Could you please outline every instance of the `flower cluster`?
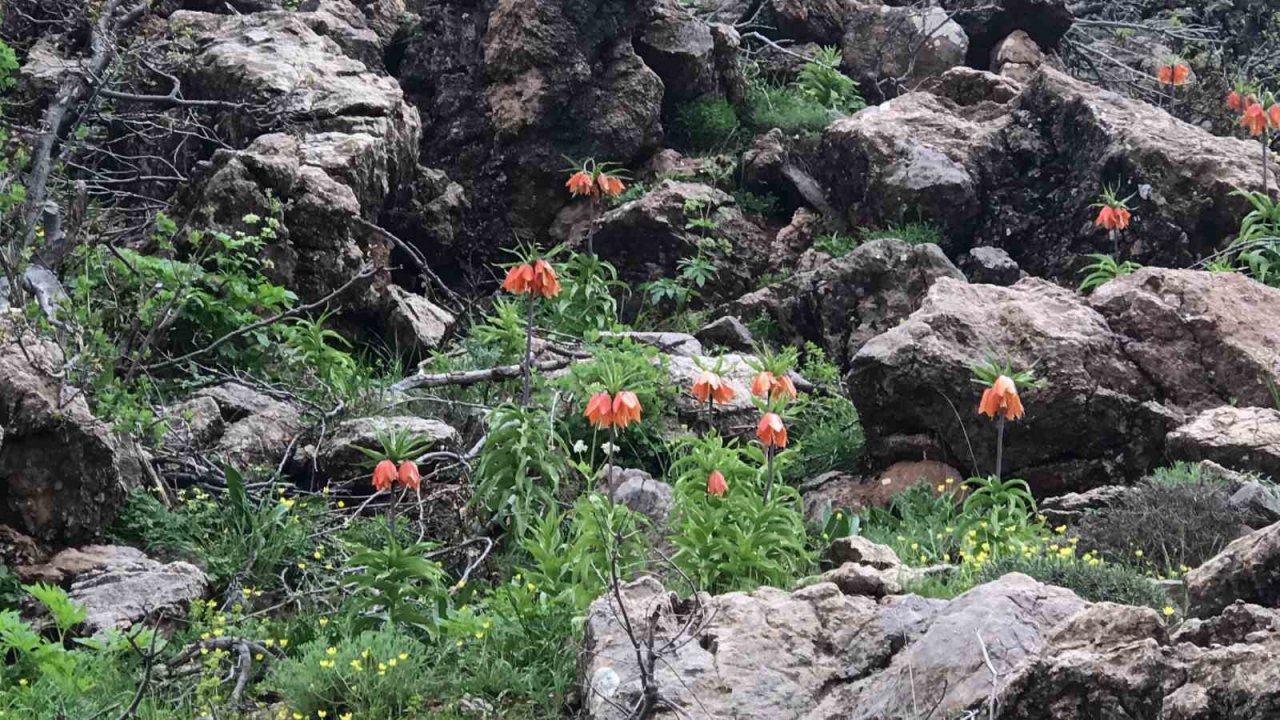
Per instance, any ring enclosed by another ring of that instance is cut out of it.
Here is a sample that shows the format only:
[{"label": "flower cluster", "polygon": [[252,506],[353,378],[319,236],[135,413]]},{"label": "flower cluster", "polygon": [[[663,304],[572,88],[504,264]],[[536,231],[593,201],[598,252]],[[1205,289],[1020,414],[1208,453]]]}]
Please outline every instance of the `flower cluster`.
[{"label": "flower cluster", "polygon": [[1168,85],[1176,87],[1182,86],[1188,82],[1190,75],[1190,69],[1188,65],[1180,61],[1175,60],[1159,66],[1157,73],[1159,82],[1163,85]]},{"label": "flower cluster", "polygon": [[1008,420],[1017,420],[1023,417],[1024,411],[1014,379],[1002,374],[997,377],[990,387],[984,390],[979,406],[979,413],[995,418],[1002,415]]},{"label": "flower cluster", "polygon": [[589,399],[584,414],[590,423],[598,429],[606,429],[611,428],[624,429],[633,422],[641,421],[642,405],[634,392],[623,390],[612,396],[607,392],[599,392]]},{"label": "flower cluster", "polygon": [[1128,198],[1120,198],[1116,190],[1109,187],[1103,190],[1098,202],[1093,205],[1099,209],[1095,222],[1095,226],[1111,231],[1120,231],[1126,229],[1129,225],[1132,217],[1128,205]]},{"label": "flower cluster", "polygon": [[509,269],[502,285],[503,289],[516,295],[529,294],[549,298],[557,296],[561,290],[561,284],[553,267],[546,260],[538,259],[534,261],[518,264]]},{"label": "flower cluster", "polygon": [[421,478],[417,464],[410,460],[403,461],[397,466],[392,460],[384,459],[375,466],[372,477],[373,487],[378,491],[387,491],[397,482],[401,488],[416,491],[420,490]]},{"label": "flower cluster", "polygon": [[626,188],[624,181],[618,172],[611,168],[609,164],[598,164],[593,160],[588,159],[572,172],[566,183],[566,187],[573,196],[580,197],[589,197],[593,199],[600,197],[616,197],[624,192]]},{"label": "flower cluster", "polygon": [[703,371],[695,380],[691,389],[692,395],[701,403],[714,403],[725,404],[734,399],[736,393],[732,386],[721,376],[713,372]]}]

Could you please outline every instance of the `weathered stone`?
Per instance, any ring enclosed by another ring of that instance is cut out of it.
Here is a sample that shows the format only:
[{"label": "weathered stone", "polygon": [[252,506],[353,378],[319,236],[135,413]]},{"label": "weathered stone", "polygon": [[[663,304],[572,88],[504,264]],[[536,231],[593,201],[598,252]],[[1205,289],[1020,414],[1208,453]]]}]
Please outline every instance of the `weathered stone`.
[{"label": "weathered stone", "polygon": [[768,0],[773,23],[781,37],[824,45],[837,44],[845,34],[845,29],[851,14],[851,3],[844,0]]},{"label": "weathered stone", "polygon": [[652,528],[659,534],[665,531],[668,519],[674,503],[674,493],[671,485],[663,481],[655,479],[645,473],[628,478],[609,493],[610,500],[645,516],[650,520]]},{"label": "weathered stone", "polygon": [[400,433],[422,444],[425,452],[455,450],[460,437],[456,429],[440,421],[414,416],[390,416],[357,418],[340,423],[325,440],[324,444],[314,456],[317,475],[330,481],[344,481],[357,478],[364,480],[368,477],[371,463],[368,457],[358,449],[362,447],[371,450],[379,450],[379,434]]},{"label": "weathered stone", "polygon": [[1205,411],[1169,434],[1167,440],[1170,457],[1182,460],[1198,460],[1207,459],[1234,468],[1259,472],[1280,478],[1280,411],[1269,408],[1224,406]]},{"label": "weathered stone", "polygon": [[913,457],[931,449],[930,456],[958,463],[969,461],[971,448],[978,464],[969,473],[990,473],[994,464],[993,443],[971,443],[956,418],[954,408],[975,408],[980,394],[971,379],[973,367],[987,359],[994,348],[1017,367],[1036,367],[1044,387],[1022,389],[1026,418],[1008,427],[1004,435],[1004,472],[1027,480],[1040,492],[1079,490],[1142,474],[1162,457],[1164,436],[1170,424],[1169,412],[1152,401],[1156,394],[1147,377],[1130,361],[1104,319],[1072,292],[1031,277],[1007,288],[988,285],[971,285],[945,278],[933,283],[920,309],[900,325],[868,341],[854,357],[848,383],[868,434],[868,452],[882,461]]},{"label": "weathered stone", "polygon": [[1051,50],[1056,49],[1061,39],[1073,25],[1073,15],[1066,0],[999,0],[977,3],[966,0],[942,0],[940,4],[964,30],[970,41],[965,63],[976,68],[998,70],[994,58],[1004,39],[1012,35],[1023,35],[1034,45]]},{"label": "weathered stone", "polygon": [[1191,571],[1186,577],[1190,606],[1187,612],[1194,617],[1207,618],[1219,613],[1230,604],[1238,600],[1270,607],[1280,606],[1280,522],[1255,531],[1230,543],[1219,555]]},{"label": "weathered stone", "polygon": [[835,363],[843,365],[872,337],[899,324],[917,308],[931,285],[943,277],[963,282],[965,277],[933,244],[911,245],[898,239],[880,239],[864,243],[845,256],[822,263],[817,269],[789,277],[771,287],[745,295],[721,309],[741,317],[755,317],[764,313],[774,320],[781,336],[795,342],[813,341],[823,347]]},{"label": "weathered stone", "polygon": [[1268,524],[1280,522],[1280,495],[1273,485],[1266,485],[1255,480],[1251,480],[1242,484],[1231,497],[1229,501],[1231,505],[1239,510],[1245,516],[1258,518]]},{"label": "weathered stone", "polygon": [[60,348],[52,342],[32,336],[20,336],[8,324],[0,323],[0,522],[43,543],[58,547],[94,539],[113,521],[130,488],[142,484],[146,477],[142,459],[131,441],[116,434],[91,413],[85,394],[65,383],[65,359]]},{"label": "weathered stone", "polygon": [[192,450],[211,447],[223,433],[225,428],[221,410],[217,402],[212,397],[195,397],[165,408],[166,428],[162,441],[165,447],[175,451]]},{"label": "weathered stone", "polygon": [[692,14],[676,0],[659,0],[649,9],[649,17],[636,40],[636,50],[647,66],[662,79],[664,87],[663,101],[668,104],[685,101],[716,93],[719,85],[713,56],[715,45],[710,26]]},{"label": "weathered stone", "polygon": [[1220,614],[1206,619],[1190,618],[1177,628],[1170,638],[1175,643],[1187,642],[1203,647],[1250,642],[1250,638],[1257,633],[1280,633],[1280,610],[1251,604],[1238,600],[1225,608]]},{"label": "weathered stone", "polygon": [[961,260],[961,266],[971,282],[1007,286],[1016,283],[1022,276],[1021,270],[1015,261],[1003,249],[991,247],[977,247],[970,250]]},{"label": "weathered stone", "polygon": [[304,428],[302,413],[298,407],[237,383],[230,382],[197,391],[194,397],[211,399],[217,403],[224,427],[210,453],[217,461],[242,470],[253,467],[276,467],[289,460],[288,452]]},{"label": "weathered stone", "polygon": [[856,535],[839,538],[833,541],[829,548],[829,556],[833,564],[838,566],[848,563],[854,563],[872,567],[876,569],[885,570],[901,567],[902,563],[892,548],[876,543]]},{"label": "weathered stone", "polygon": [[901,592],[897,568],[886,570],[852,562],[848,562],[822,574],[819,581],[833,583],[846,595],[880,598]]},{"label": "weathered stone", "polygon": [[626,331],[628,332],[609,332],[601,333],[602,337],[628,339],[636,343],[656,348],[663,354],[685,357],[692,357],[701,355],[704,351],[702,345],[697,338],[686,333],[667,332]]},{"label": "weathered stone", "polygon": [[770,194],[780,199],[782,203],[781,210],[790,211],[802,206],[810,207],[822,214],[833,216],[834,212],[820,184],[806,171],[792,161],[786,147],[785,138],[781,131],[775,128],[755,139],[742,158],[742,181],[745,187],[760,194]]},{"label": "weathered stone", "polygon": [[389,308],[388,327],[398,347],[424,354],[439,347],[452,330],[455,320],[452,315],[423,297],[393,285],[388,287],[388,298]]},{"label": "weathered stone", "polygon": [[1130,486],[1122,486],[1108,485],[1095,488],[1079,493],[1071,493],[1045,498],[1039,504],[1038,509],[1046,519],[1046,523],[1053,526],[1072,524],[1087,513],[1105,509],[1121,502],[1136,490]]},{"label": "weathered stone", "polygon": [[754,349],[754,339],[749,329],[735,316],[726,315],[720,317],[704,326],[695,333],[695,337],[703,344],[709,346],[717,346],[731,350],[745,352]]},{"label": "weathered stone", "polygon": [[991,52],[990,61],[991,71],[1021,82],[1028,82],[1045,59],[1044,54],[1038,45],[1023,30],[1015,30],[996,45]]},{"label": "weathered stone", "polygon": [[887,507],[896,496],[909,488],[919,485],[930,487],[943,486],[953,488],[963,481],[963,476],[954,467],[938,461],[908,461],[894,463],[876,475],[864,476],[838,471],[833,471],[804,482],[800,487],[806,510],[806,517],[815,522],[827,509],[843,508],[856,513],[872,507]]},{"label": "weathered stone", "polygon": [[162,616],[170,619],[183,616],[192,601],[202,598],[208,590],[208,580],[200,569],[186,562],[160,563],[131,547],[95,545],[61,551],[42,566],[17,568],[18,574],[28,582],[44,582],[69,585],[69,599],[85,608],[87,616],[83,627],[91,634],[110,629],[126,629],[137,623]]},{"label": "weathered stone", "polygon": [[846,5],[845,31],[840,43],[844,66],[852,72],[865,96],[876,99],[891,98],[907,90],[923,79],[941,74],[951,68],[964,63],[969,41],[963,29],[953,21],[945,10],[935,7],[899,7],[855,2]]}]

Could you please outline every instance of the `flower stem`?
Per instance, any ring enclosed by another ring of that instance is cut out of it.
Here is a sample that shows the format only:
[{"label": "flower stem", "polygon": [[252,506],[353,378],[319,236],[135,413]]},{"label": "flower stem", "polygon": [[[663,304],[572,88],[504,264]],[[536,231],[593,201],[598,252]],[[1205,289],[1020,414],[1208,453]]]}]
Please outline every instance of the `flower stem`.
[{"label": "flower stem", "polygon": [[764,496],[765,503],[768,503],[770,499],[774,472],[773,473],[774,448],[771,446],[766,446],[766,486]]},{"label": "flower stem", "polygon": [[997,481],[1001,480],[1002,474],[1003,444],[1003,438],[1006,419],[1002,416],[997,419],[997,437],[996,456],[995,473]]},{"label": "flower stem", "polygon": [[605,471],[606,483],[611,483],[613,479],[613,458],[616,448],[617,428],[612,426],[610,428],[610,437]]},{"label": "flower stem", "polygon": [[522,394],[522,406],[528,407],[531,397],[531,383],[532,349],[535,296],[531,293],[528,298],[528,302],[526,326],[526,343],[525,354],[522,366],[523,389]]},{"label": "flower stem", "polygon": [[395,517],[397,498],[394,486],[389,490],[391,500],[388,509],[387,518],[388,528],[392,541],[394,541],[395,525]]},{"label": "flower stem", "polygon": [[1269,129],[1264,128],[1261,138],[1262,150],[1262,167],[1263,195],[1269,197],[1268,180],[1269,131]]}]

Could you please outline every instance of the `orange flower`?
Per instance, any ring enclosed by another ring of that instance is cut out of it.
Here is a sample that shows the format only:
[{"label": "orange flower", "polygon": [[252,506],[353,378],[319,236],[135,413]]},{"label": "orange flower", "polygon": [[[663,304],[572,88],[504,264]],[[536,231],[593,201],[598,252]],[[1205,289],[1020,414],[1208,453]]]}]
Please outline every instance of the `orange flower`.
[{"label": "orange flower", "polygon": [[546,260],[538,259],[532,267],[532,281],[529,286],[532,292],[546,298],[554,297],[560,293],[561,286],[553,267]]},{"label": "orange flower", "polygon": [[390,459],[384,459],[377,464],[373,472],[372,480],[375,490],[380,491],[385,491],[389,489],[397,477],[397,470],[395,465]]},{"label": "orange flower", "polygon": [[1158,71],[1159,82],[1162,84],[1180,86],[1187,82],[1190,70],[1186,64],[1182,63],[1177,63],[1170,65],[1161,65]]},{"label": "orange flower", "polygon": [[789,376],[784,375],[774,379],[770,394],[774,400],[785,394],[789,399],[794,400],[797,398],[798,394],[797,390],[793,382]]},{"label": "orange flower", "polygon": [[1131,213],[1126,209],[1119,207],[1115,207],[1104,205],[1099,211],[1099,213],[1095,221],[1095,225],[1109,230],[1122,230],[1127,227],[1131,218]]},{"label": "orange flower", "polygon": [[398,474],[399,483],[402,487],[416,491],[420,489],[421,477],[417,465],[412,461],[406,460],[401,463],[399,467]]},{"label": "orange flower", "polygon": [[621,391],[614,397],[612,405],[613,423],[617,428],[626,428],[630,423],[640,421],[642,408],[640,402],[634,392],[628,391]]},{"label": "orange flower", "polygon": [[1261,105],[1256,102],[1248,105],[1241,119],[1240,124],[1249,130],[1251,136],[1256,136],[1260,135],[1267,129],[1268,123],[1268,118]]},{"label": "orange flower", "polygon": [[709,371],[704,371],[698,376],[693,385],[691,391],[694,397],[701,403],[711,402],[724,404],[733,399],[735,395],[734,389],[719,376]]},{"label": "orange flower", "polygon": [[600,392],[591,397],[586,407],[584,414],[592,425],[599,429],[609,428],[613,423],[614,417],[612,406],[612,400],[609,394],[605,392]]},{"label": "orange flower", "polygon": [[1002,413],[1008,421],[1023,418],[1024,410],[1014,382],[1009,376],[1001,375],[996,378],[991,387],[985,390],[981,399],[979,407],[979,412],[994,418]]},{"label": "orange flower", "polygon": [[514,294],[524,294],[530,291],[534,281],[534,267],[528,264],[520,264],[509,269],[503,283],[503,289]]},{"label": "orange flower", "polygon": [[768,396],[775,382],[775,377],[772,372],[764,371],[757,374],[753,380],[751,387],[751,393],[758,397],[764,398]]},{"label": "orange flower", "polygon": [[787,430],[781,417],[775,413],[770,412],[763,415],[757,427],[757,437],[766,448],[785,448],[787,444]]},{"label": "orange flower", "polygon": [[726,493],[728,489],[727,483],[722,473],[717,470],[713,470],[709,475],[706,488],[708,494],[719,497],[723,497]]},{"label": "orange flower", "polygon": [[573,196],[594,196],[596,192],[595,184],[591,174],[585,171],[579,171],[572,174],[565,185]]},{"label": "orange flower", "polygon": [[614,176],[607,174],[601,174],[597,180],[600,191],[605,195],[611,197],[615,197],[621,194],[625,189],[625,185],[622,180]]},{"label": "orange flower", "polygon": [[1267,112],[1269,123],[1272,128],[1280,128],[1280,104],[1270,106]]},{"label": "orange flower", "polygon": [[1237,111],[1243,110],[1244,106],[1244,99],[1237,90],[1231,90],[1226,97],[1226,105],[1230,110]]}]

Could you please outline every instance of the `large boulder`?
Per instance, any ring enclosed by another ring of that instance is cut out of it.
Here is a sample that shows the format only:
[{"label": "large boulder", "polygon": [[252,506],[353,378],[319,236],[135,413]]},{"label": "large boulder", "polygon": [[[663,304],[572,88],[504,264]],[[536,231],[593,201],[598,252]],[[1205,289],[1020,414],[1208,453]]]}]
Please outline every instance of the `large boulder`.
[{"label": "large boulder", "polygon": [[1164,400],[1196,411],[1227,404],[1273,406],[1271,387],[1280,381],[1280,327],[1273,320],[1280,311],[1280,289],[1270,288],[1241,274],[1155,268],[1145,268],[1097,288],[1088,303],[1105,317],[1110,327],[1119,335],[1126,354],[1160,386]]},{"label": "large boulder", "polygon": [[1208,460],[1236,469],[1260,472],[1275,477],[1280,477],[1280,411],[1269,408],[1224,406],[1204,411],[1170,433],[1167,439],[1169,456],[1174,459],[1195,461]]},{"label": "large boulder", "polygon": [[774,321],[781,336],[795,342],[811,341],[821,345],[838,364],[845,364],[872,337],[896,326],[918,308],[930,286],[943,277],[964,283],[964,276],[934,244],[912,245],[897,239],[879,239],[862,244],[844,257],[827,260],[811,271],[794,274],[771,286],[745,295],[724,308],[726,312],[742,317],[768,316]]},{"label": "large boulder", "polygon": [[[890,596],[879,602],[865,596],[844,594],[833,582],[820,582],[790,593],[774,588],[681,600],[668,593],[657,581],[647,577],[622,588],[622,601],[641,635],[652,618],[657,646],[677,640],[655,669],[660,694],[697,720],[843,717],[861,720],[890,717],[914,704],[938,708],[947,718],[989,696],[992,681],[981,650],[984,645],[1004,668],[1016,666],[1039,651],[1052,627],[1087,606],[1070,591],[1043,585],[1025,576],[1011,575],[974,589],[949,602]],[[586,718],[623,718],[640,691],[635,655],[612,595],[594,602],[587,619],[579,676]],[[884,589],[882,571],[850,563],[844,577],[865,579],[850,588]],[[680,641],[681,628],[692,628],[686,643]]]},{"label": "large boulder", "polygon": [[847,6],[845,32],[840,42],[843,64],[858,82],[862,93],[869,98],[878,99],[893,97],[912,88],[922,80],[939,75],[952,68],[964,63],[969,44],[965,31],[940,7],[924,6],[895,7],[876,3],[851,2]]},{"label": "large boulder", "polygon": [[[941,79],[968,78],[964,83],[940,82],[937,94],[914,92],[833,123],[826,131],[816,177],[827,186],[832,203],[854,225],[884,225],[912,212],[944,229],[947,250],[957,254],[975,245],[1004,247],[1022,268],[1035,275],[1074,279],[1087,252],[1117,254],[1144,264],[1183,265],[1222,244],[1236,229],[1248,206],[1236,189],[1260,189],[1255,145],[1240,139],[1214,136],[1157,108],[1087,85],[1045,65],[1025,84],[963,68],[950,71]],[[1110,185],[1131,199],[1135,222],[1114,241],[1093,225],[1100,188]],[[973,93],[973,81],[986,75],[992,94]],[[1022,90],[1010,100],[993,90],[1010,85]]]},{"label": "large boulder", "polygon": [[746,218],[730,195],[707,185],[665,179],[656,188],[639,199],[623,204],[601,216],[595,224],[592,242],[595,252],[616,266],[621,279],[633,285],[676,276],[680,260],[696,256],[700,251],[711,257],[717,266],[717,278],[702,291],[721,298],[735,296],[755,286],[756,278],[768,265],[768,241],[763,230]]},{"label": "large boulder", "polygon": [[1004,471],[1008,475],[1026,478],[1038,491],[1079,490],[1142,473],[1160,458],[1164,435],[1173,418],[1157,402],[1153,384],[1127,356],[1103,317],[1071,291],[1032,277],[1009,287],[971,285],[945,278],[933,283],[920,309],[901,324],[868,341],[853,358],[848,382],[868,434],[868,451],[882,461],[920,458],[921,451],[969,469],[972,475],[994,472],[994,426],[975,414],[980,390],[972,381],[972,367],[993,357],[1027,368],[1035,367],[1045,386],[1022,391],[1027,417],[1007,427],[1004,434]]},{"label": "large boulder", "polygon": [[1074,19],[1067,0],[996,0],[977,2],[970,0],[941,0],[940,5],[965,32],[969,41],[966,64],[977,69],[989,69],[988,62],[993,57],[993,50],[1001,41],[1012,33],[1021,33],[1041,48],[1054,51],[1062,38],[1071,27]]},{"label": "large boulder", "polygon": [[[710,24],[699,17],[677,0],[660,0],[651,6],[647,20],[635,39],[636,51],[644,61],[662,80],[664,89],[663,100],[668,106],[709,95],[733,95],[741,90],[732,86],[736,83],[734,68],[739,40],[737,32],[731,26]],[[725,52],[733,50],[733,56],[726,58]]]},{"label": "large boulder", "polygon": [[110,545],[95,545],[61,551],[42,565],[16,568],[17,575],[27,582],[43,582],[69,586],[69,599],[87,611],[83,627],[91,635],[101,631],[127,629],[140,622],[184,616],[191,603],[204,597],[208,589],[208,579],[200,569],[186,562],[160,563],[134,548]]},{"label": "large boulder", "polygon": [[[292,458],[292,451],[306,426],[301,408],[289,401],[273,397],[264,392],[233,381],[199,390],[191,400],[178,406],[172,414],[183,418],[194,407],[200,407],[200,424],[191,426],[191,432],[205,440],[197,447],[203,450],[202,456],[220,465],[228,465],[241,470],[256,467],[276,468],[287,464]],[[211,412],[210,401],[216,406],[216,416]]]},{"label": "large boulder", "polygon": [[1280,522],[1260,529],[1233,541],[1218,555],[1190,572],[1186,578],[1190,614],[1195,617],[1206,618],[1217,614],[1237,600],[1269,607],[1280,607]]},{"label": "large boulder", "polygon": [[314,453],[314,469],[321,479],[336,482],[345,482],[358,479],[367,481],[373,462],[359,449],[379,450],[379,437],[398,433],[423,444],[426,452],[456,451],[460,436],[454,428],[438,420],[413,416],[391,416],[358,418],[342,422],[333,429],[332,433]]},{"label": "large boulder", "polygon": [[59,547],[95,539],[112,523],[130,488],[141,485],[146,477],[143,461],[133,444],[92,415],[85,394],[65,383],[65,358],[56,344],[33,336],[20,336],[6,324],[0,323],[0,522],[43,543]]}]

